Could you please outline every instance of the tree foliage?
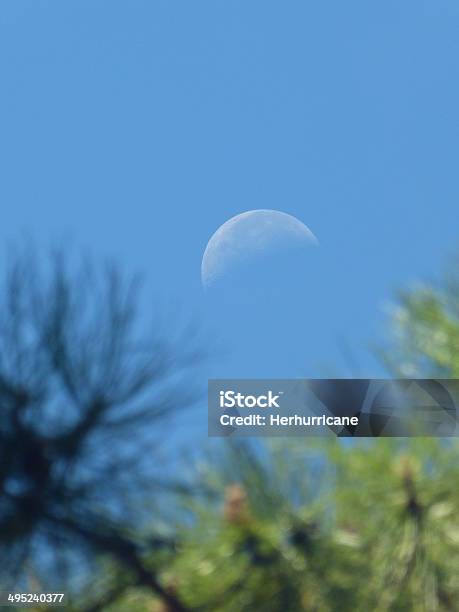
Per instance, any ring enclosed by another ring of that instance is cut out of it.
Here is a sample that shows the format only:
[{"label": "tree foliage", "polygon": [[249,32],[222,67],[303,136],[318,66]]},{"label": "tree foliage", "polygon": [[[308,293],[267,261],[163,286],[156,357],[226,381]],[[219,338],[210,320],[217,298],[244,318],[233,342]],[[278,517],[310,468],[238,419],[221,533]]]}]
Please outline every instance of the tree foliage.
[{"label": "tree foliage", "polygon": [[[191,609],[228,612],[261,610],[269,612],[302,610],[322,612],[375,610],[379,612],[400,611],[426,612],[459,610],[459,446],[454,439],[398,439],[298,441],[292,438],[272,444],[257,445],[224,441],[217,451],[199,465],[195,478],[195,496],[184,501],[187,523],[178,529],[178,550],[165,565],[165,578]],[[453,280],[442,287],[419,287],[402,294],[393,312],[391,345],[385,356],[390,372],[396,376],[457,377],[459,370],[459,303],[457,285]],[[118,603],[113,610],[131,610],[129,598]]]},{"label": "tree foliage", "polygon": [[[219,504],[209,498],[195,508],[196,526],[184,532],[181,552],[173,566],[175,579],[190,606],[197,609],[230,611],[241,610],[315,610],[319,611],[352,610],[456,610],[459,599],[459,498],[455,484],[459,477],[459,447],[432,440],[405,441],[385,439],[345,445],[340,441],[323,441],[317,444],[289,439],[270,447],[261,457],[240,445],[227,449],[216,463],[220,468],[209,473],[209,486],[213,481]],[[221,465],[229,467],[224,478]]]},{"label": "tree foliage", "polygon": [[[177,332],[156,329],[154,333],[146,333],[148,322],[141,318],[137,281],[125,277],[115,265],[98,266],[89,260],[77,265],[58,251],[43,263],[35,251],[25,248],[15,253],[7,267],[0,308],[0,551],[3,586],[23,588],[32,581],[43,586],[65,585],[66,590],[76,586],[101,558],[124,568],[124,582],[141,585],[158,594],[176,610],[183,608],[161,585],[153,568],[145,566],[144,555],[164,544],[151,520],[161,495],[174,484],[161,470],[154,470],[153,456],[160,465],[159,445],[161,420],[192,402],[191,385],[183,385],[197,355],[191,337],[183,337],[178,350]],[[148,521],[155,537],[139,539],[139,530]]]}]

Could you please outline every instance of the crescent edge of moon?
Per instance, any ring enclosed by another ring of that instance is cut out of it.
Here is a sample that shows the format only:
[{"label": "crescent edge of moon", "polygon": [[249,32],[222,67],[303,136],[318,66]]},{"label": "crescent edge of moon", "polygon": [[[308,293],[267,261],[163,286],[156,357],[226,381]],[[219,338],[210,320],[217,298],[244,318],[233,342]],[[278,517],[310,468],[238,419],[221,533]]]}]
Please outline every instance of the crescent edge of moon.
[{"label": "crescent edge of moon", "polygon": [[311,230],[302,222],[294,216],[284,212],[268,209],[256,209],[241,213],[231,218],[221,225],[210,238],[203,255],[201,267],[201,279],[204,287],[208,287],[215,280],[222,275],[229,261],[242,257],[248,248],[253,251],[261,251],[277,240],[280,236],[294,238],[298,241],[303,241],[311,246],[317,246],[319,242]]}]

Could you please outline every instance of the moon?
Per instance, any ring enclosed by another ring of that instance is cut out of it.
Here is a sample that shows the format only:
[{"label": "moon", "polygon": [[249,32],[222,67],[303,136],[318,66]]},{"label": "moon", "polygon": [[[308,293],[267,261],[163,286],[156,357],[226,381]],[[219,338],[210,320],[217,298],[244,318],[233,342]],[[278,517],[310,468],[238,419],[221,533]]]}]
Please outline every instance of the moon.
[{"label": "moon", "polygon": [[233,217],[220,226],[210,239],[204,252],[201,268],[201,277],[204,288],[211,286],[214,282],[224,276],[230,268],[272,251],[277,248],[282,248],[295,245],[314,246],[318,245],[318,241],[310,229],[302,222],[292,215],[276,210],[260,209],[247,211]]}]

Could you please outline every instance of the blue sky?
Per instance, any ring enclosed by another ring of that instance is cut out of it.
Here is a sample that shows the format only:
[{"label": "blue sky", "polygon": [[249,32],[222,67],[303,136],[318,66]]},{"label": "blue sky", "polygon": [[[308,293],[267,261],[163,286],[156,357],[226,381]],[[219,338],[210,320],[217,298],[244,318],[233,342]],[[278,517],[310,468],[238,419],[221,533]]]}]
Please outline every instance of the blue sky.
[{"label": "blue sky", "polygon": [[[352,350],[361,376],[376,376],[380,371],[367,346],[385,340],[383,306],[400,286],[434,276],[459,242],[459,123],[459,11],[456,0],[344,1],[203,0],[191,2],[92,0],[2,0],[0,11],[0,160],[1,244],[27,230],[43,243],[67,235],[99,256],[114,255],[129,269],[144,271],[150,288],[164,303],[175,302],[198,317],[219,349],[203,376],[313,376],[327,373],[350,374],[339,345],[344,341]],[[293,214],[310,227],[321,243],[292,298],[254,310],[213,304],[201,291],[200,260],[208,239],[221,223],[239,212],[268,207]]]}]

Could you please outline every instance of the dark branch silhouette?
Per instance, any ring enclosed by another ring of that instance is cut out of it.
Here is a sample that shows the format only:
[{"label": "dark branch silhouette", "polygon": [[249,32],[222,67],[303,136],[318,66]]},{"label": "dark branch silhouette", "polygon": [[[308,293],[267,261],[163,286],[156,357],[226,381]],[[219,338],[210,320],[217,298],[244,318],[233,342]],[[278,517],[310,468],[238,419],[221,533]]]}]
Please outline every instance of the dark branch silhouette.
[{"label": "dark branch silhouette", "polygon": [[65,577],[66,571],[75,573],[75,557],[90,566],[99,555],[106,555],[129,570],[133,583],[148,588],[172,610],[185,610],[184,605],[167,589],[144,559],[160,539],[139,540],[136,529],[145,526],[145,516],[160,494],[166,491],[169,478],[155,473],[153,467],[161,464],[157,454],[161,422],[173,412],[188,407],[196,399],[187,378],[197,356],[196,342],[190,331],[178,335],[173,329],[173,342],[160,333],[146,334],[147,322],[140,314],[139,281],[125,278],[116,266],[96,266],[90,262],[75,265],[59,251],[42,263],[34,250],[22,249],[15,253],[7,267],[0,305],[0,556],[3,562],[2,581],[10,586],[24,584],[29,571],[43,579],[44,574]]}]

